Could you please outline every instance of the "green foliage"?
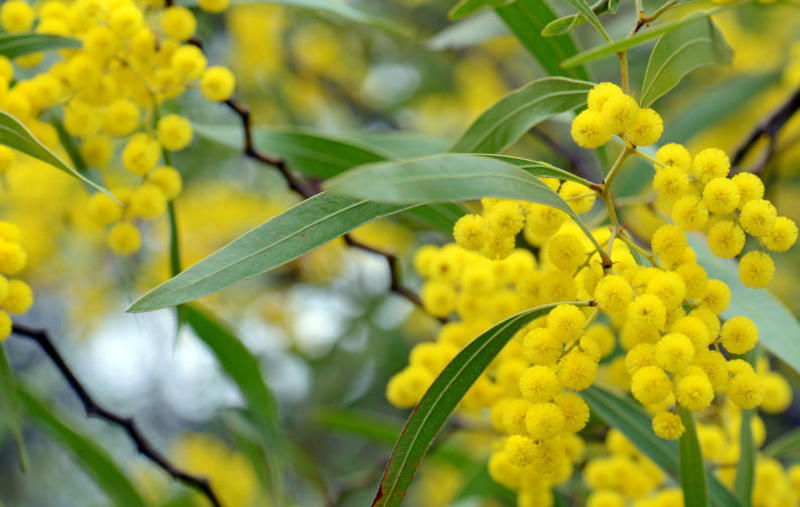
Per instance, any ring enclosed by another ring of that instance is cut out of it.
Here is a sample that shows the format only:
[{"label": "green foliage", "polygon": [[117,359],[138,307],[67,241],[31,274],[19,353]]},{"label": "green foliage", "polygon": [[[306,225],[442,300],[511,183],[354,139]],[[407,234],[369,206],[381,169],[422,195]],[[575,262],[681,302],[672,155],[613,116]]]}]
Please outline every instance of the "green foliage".
[{"label": "green foliage", "polygon": [[[586,18],[580,14],[576,13],[561,17],[554,20],[547,24],[540,34],[547,37],[569,33],[573,28],[584,22]],[[599,15],[609,11],[610,2],[606,0],[600,0],[591,7],[595,15]]]},{"label": "green foliage", "polygon": [[83,44],[78,40],[73,38],[56,35],[28,32],[22,33],[0,33],[0,55],[10,59],[38,52],[56,49],[80,48]]},{"label": "green foliage", "polygon": [[14,377],[14,373],[9,364],[4,349],[0,344],[0,412],[2,419],[9,427],[15,439],[17,446],[21,469],[26,472],[28,468],[28,458],[22,431],[21,412],[19,398],[17,391],[17,383]]},{"label": "green foliage", "polygon": [[50,165],[75,177],[90,186],[105,193],[116,200],[107,190],[87,178],[66,163],[32,134],[28,128],[10,114],[4,111],[0,111],[0,144],[5,145],[28,155]]},{"label": "green foliage", "polygon": [[680,482],[683,492],[685,504],[700,507],[708,505],[708,494],[706,484],[706,472],[693,415],[689,410],[679,406],[678,410],[685,430],[679,441],[679,474]]},{"label": "green foliage", "polygon": [[728,64],[732,62],[733,52],[709,17],[703,17],[678,27],[662,36],[656,44],[651,54],[644,79],[640,102],[643,107],[649,106],[674,87],[690,72],[700,67],[716,64]]},{"label": "green foliage", "polygon": [[[545,314],[557,304],[549,304],[527,310],[511,317],[481,334],[463,349],[459,353],[445,368],[433,383],[410,416],[397,441],[384,473],[375,501],[373,505],[377,507],[400,505],[421,461],[441,428],[467,391],[512,337],[529,322]],[[570,304],[583,305],[587,303],[576,302]]]},{"label": "green foliage", "polygon": [[568,4],[574,9],[600,33],[608,42],[610,38],[604,27],[591,7],[587,4],[586,0],[564,0]]},{"label": "green foliage", "polygon": [[124,472],[107,452],[95,443],[93,438],[72,428],[65,415],[58,412],[28,388],[19,385],[18,393],[20,401],[25,413],[52,436],[51,437],[67,448],[88,474],[110,499],[114,505],[122,507],[143,507],[147,504],[137,491]]}]

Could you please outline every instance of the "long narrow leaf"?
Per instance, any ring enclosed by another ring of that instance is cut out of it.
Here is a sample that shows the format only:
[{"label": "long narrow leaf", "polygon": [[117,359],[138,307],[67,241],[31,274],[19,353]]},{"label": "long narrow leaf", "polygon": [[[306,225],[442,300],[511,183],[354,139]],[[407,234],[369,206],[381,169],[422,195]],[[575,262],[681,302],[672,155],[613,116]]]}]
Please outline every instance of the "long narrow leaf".
[{"label": "long narrow leaf", "polygon": [[698,507],[708,506],[708,496],[706,484],[706,472],[693,415],[687,408],[679,407],[680,416],[685,430],[679,441],[679,476],[685,504]]},{"label": "long narrow leaf", "polygon": [[764,457],[771,458],[775,458],[800,455],[800,427],[778,437],[768,445],[762,449],[761,453]]},{"label": "long narrow leaf", "polygon": [[542,36],[541,32],[547,24],[556,19],[556,14],[545,0],[517,0],[509,5],[496,8],[497,13],[522,44],[531,54],[541,66],[547,75],[569,77],[582,80],[591,80],[588,70],[582,65],[576,65],[570,68],[561,67],[562,62],[577,54],[577,47],[570,34],[547,37]]},{"label": "long narrow leaf", "polygon": [[713,256],[704,240],[691,235],[689,242],[696,254],[698,262],[706,269],[710,278],[720,279],[731,288],[731,301],[728,307],[722,314],[722,318],[729,319],[736,316],[745,316],[752,320],[759,328],[759,342],[796,371],[800,373],[800,342],[797,338],[800,334],[800,324],[790,311],[776,298],[764,289],[757,290],[746,287],[739,279],[736,264],[728,259],[723,259]]},{"label": "long narrow leaf", "polygon": [[5,111],[0,111],[0,143],[28,155],[67,173],[94,188],[105,193],[116,200],[107,190],[90,180],[66,163],[34,136],[27,127],[14,117]]},{"label": "long narrow leaf", "polygon": [[685,75],[700,67],[717,64],[728,64],[732,61],[733,53],[722,35],[709,17],[703,17],[663,35],[656,44],[651,54],[642,87],[641,103],[643,107],[649,106],[660,97],[679,84]]},{"label": "long narrow leaf", "polygon": [[75,458],[96,483],[106,494],[115,506],[126,507],[144,507],[146,504],[126,475],[106,452],[87,436],[75,430],[66,422],[66,416],[57,412],[31,391],[19,385],[18,393],[24,411],[32,418],[56,440],[69,449]]},{"label": "long narrow leaf", "polygon": [[366,200],[348,198],[324,192],[304,201],[246,233],[177,276],[151,290],[134,303],[129,310],[134,313],[151,311],[191,301],[218,291],[243,280],[274,269],[372,220],[403,211],[412,207],[371,203]]},{"label": "long narrow leaf", "polygon": [[9,364],[3,347],[0,344],[0,417],[9,427],[14,437],[17,446],[21,469],[26,472],[28,468],[28,459],[22,431],[20,402],[17,390],[17,383],[14,377],[14,374]]},{"label": "long narrow leaf", "polygon": [[[619,397],[599,387],[593,386],[579,393],[594,412],[608,424],[623,433],[629,441],[663,470],[674,478],[679,478],[679,457],[678,446],[676,442],[662,439],[656,436],[651,429],[651,419],[632,399]],[[737,498],[715,476],[708,474],[708,485],[714,507],[742,507]]]},{"label": "long narrow leaf", "polygon": [[564,0],[574,9],[600,33],[606,40],[610,40],[609,36],[602,24],[593,10],[586,2],[585,0]]},{"label": "long narrow leaf", "polygon": [[[468,390],[512,337],[529,322],[545,314],[556,305],[551,304],[537,307],[518,314],[507,319],[480,335],[463,349],[447,366],[432,384],[407,421],[397,441],[388,462],[375,499],[372,506],[388,507],[400,505],[419,465],[438,432]],[[586,302],[572,304],[586,305]]]},{"label": "long narrow leaf", "polygon": [[[561,17],[547,24],[541,32],[543,36],[552,36],[567,33],[577,26],[585,21],[585,17],[577,13]],[[592,7],[592,11],[597,15],[599,15],[609,11],[610,3],[608,0],[600,0]]]},{"label": "long narrow leaf", "polygon": [[83,45],[80,40],[73,38],[56,35],[31,32],[15,33],[9,33],[0,33],[0,55],[12,59],[29,54],[37,52],[55,49],[74,49],[79,48]]},{"label": "long narrow leaf", "polygon": [[515,142],[532,127],[545,120],[558,114],[576,109],[586,103],[586,96],[593,83],[560,77],[549,77],[534,81],[502,98],[483,113],[470,126],[449,151],[457,153],[498,153]]}]

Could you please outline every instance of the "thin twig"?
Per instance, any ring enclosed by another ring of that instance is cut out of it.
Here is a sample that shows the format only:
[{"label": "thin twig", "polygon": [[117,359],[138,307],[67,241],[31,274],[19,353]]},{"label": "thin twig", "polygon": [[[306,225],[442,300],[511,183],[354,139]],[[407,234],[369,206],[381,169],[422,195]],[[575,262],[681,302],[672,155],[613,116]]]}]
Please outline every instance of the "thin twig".
[{"label": "thin twig", "polygon": [[65,379],[67,383],[80,400],[88,416],[98,418],[122,428],[135,445],[138,452],[145,456],[175,479],[200,492],[216,507],[221,507],[221,503],[213,491],[207,478],[193,475],[180,469],[174,465],[163,455],[145,438],[132,418],[119,415],[107,409],[94,400],[74,374],[53,344],[48,332],[42,329],[34,329],[14,322],[12,332],[17,336],[35,341],[56,367]]},{"label": "thin twig", "polygon": [[583,162],[579,156],[561,144],[551,136],[539,128],[531,128],[530,133],[549,147],[554,152],[566,160],[571,168],[573,173],[586,179],[591,180],[597,177]]},{"label": "thin twig", "polygon": [[749,172],[758,173],[762,171],[774,155],[777,145],[777,136],[783,127],[800,108],[800,89],[798,87],[786,101],[758,124],[734,153],[732,160],[734,174],[745,170],[739,167],[743,160],[761,138],[766,136],[769,141],[762,157]]}]

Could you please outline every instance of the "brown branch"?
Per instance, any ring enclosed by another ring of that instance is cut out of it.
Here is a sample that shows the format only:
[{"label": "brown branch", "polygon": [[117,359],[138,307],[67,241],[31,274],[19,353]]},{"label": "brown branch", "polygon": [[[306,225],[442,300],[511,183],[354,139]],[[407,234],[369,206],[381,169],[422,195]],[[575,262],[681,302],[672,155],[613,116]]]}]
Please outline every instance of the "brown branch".
[{"label": "brown branch", "polygon": [[[250,110],[232,98],[223,103],[239,117],[243,131],[243,153],[247,157],[275,168],[282,176],[290,189],[305,199],[312,197],[319,192],[310,188],[294,175],[284,158],[270,156],[260,152],[255,146]],[[421,299],[412,291],[402,284],[399,260],[395,254],[368,245],[355,239],[350,234],[346,234],[342,237],[349,246],[381,256],[385,258],[390,271],[390,290],[401,296],[418,307],[424,309]],[[447,318],[438,318],[442,322],[448,322]]]},{"label": "brown branch", "polygon": [[35,341],[56,367],[65,379],[72,390],[82,403],[88,417],[95,417],[122,428],[134,444],[139,452],[174,478],[187,486],[196,490],[206,497],[213,506],[221,507],[221,504],[211,487],[207,478],[192,475],[176,467],[149,442],[140,431],[133,418],[119,415],[107,409],[94,400],[69,367],[55,347],[46,330],[30,328],[14,322],[12,332],[17,336]]},{"label": "brown branch", "polygon": [[768,138],[768,145],[759,161],[748,172],[759,173],[763,170],[775,154],[777,143],[777,137],[780,131],[800,108],[800,88],[798,88],[786,101],[758,124],[737,149],[732,157],[733,173],[741,172],[745,170],[739,166],[747,155],[764,135]]}]

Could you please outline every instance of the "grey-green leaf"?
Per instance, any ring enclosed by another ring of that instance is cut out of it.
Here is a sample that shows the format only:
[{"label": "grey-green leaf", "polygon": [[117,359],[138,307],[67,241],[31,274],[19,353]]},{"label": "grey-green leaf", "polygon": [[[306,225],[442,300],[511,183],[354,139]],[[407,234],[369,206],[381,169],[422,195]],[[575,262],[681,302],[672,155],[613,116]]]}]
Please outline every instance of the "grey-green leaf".
[{"label": "grey-green leaf", "polygon": [[460,49],[474,46],[510,33],[508,27],[491,11],[486,11],[449,25],[426,42],[426,48],[437,51],[451,49]]},{"label": "grey-green leaf", "polygon": [[0,143],[46,163],[75,177],[96,189],[105,193],[116,200],[107,190],[87,178],[66,163],[33,135],[27,127],[14,117],[6,112],[0,110]]},{"label": "grey-green leaf", "polygon": [[[667,473],[675,478],[679,478],[679,458],[678,446],[676,442],[662,439],[656,436],[651,428],[651,418],[632,399],[619,397],[597,386],[593,386],[579,393],[594,412],[608,424],[621,432],[643,453]],[[714,475],[709,474],[707,478],[712,501],[714,507],[742,507],[736,497]]]},{"label": "grey-green leaf", "polygon": [[590,61],[615,55],[619,52],[632,48],[673,30],[702,18],[706,18],[731,6],[724,6],[704,12],[696,12],[680,19],[655,25],[634,35],[615,41],[611,41],[605,44],[599,45],[578,54],[563,61],[561,65],[565,68],[570,68],[575,66],[582,65]]},{"label": "grey-green leaf", "polygon": [[448,13],[448,18],[455,20],[468,16],[485,7],[497,7],[511,3],[515,0],[460,0]]},{"label": "grey-green leaf", "polygon": [[469,344],[451,361],[434,381],[408,419],[397,441],[388,462],[373,504],[374,507],[395,507],[400,505],[421,461],[441,428],[468,390],[512,337],[529,322],[545,314],[557,304],[548,304],[524,311],[507,319],[481,334]]},{"label": "grey-green leaf", "polygon": [[759,342],[796,371],[800,373],[800,342],[797,338],[800,334],[800,324],[788,309],[765,289],[752,289],[745,286],[739,279],[736,264],[730,260],[717,258],[710,251],[705,241],[695,236],[690,236],[689,241],[697,256],[697,260],[706,270],[710,278],[720,279],[731,288],[731,301],[728,307],[722,314],[722,318],[729,319],[736,316],[745,316],[752,320],[759,328]]},{"label": "grey-green leaf", "polygon": [[547,77],[535,81],[505,96],[479,116],[453,146],[449,151],[461,153],[497,153],[514,143],[533,126],[555,115],[578,108],[586,103],[586,96],[594,83],[561,77]]},{"label": "grey-green leaf", "polygon": [[800,452],[800,427],[793,430],[780,436],[762,449],[761,453],[764,457],[771,458],[777,458],[796,457]]},{"label": "grey-green leaf", "polygon": [[106,451],[99,446],[88,436],[72,428],[67,421],[66,415],[58,412],[30,390],[19,385],[18,393],[24,412],[53,437],[68,449],[100,488],[105,492],[113,505],[123,507],[145,507],[146,503],[123,471]]},{"label": "grey-green leaf", "polygon": [[646,108],[677,85],[690,72],[700,67],[717,64],[729,64],[732,60],[733,52],[719,31],[709,17],[702,17],[665,34],[658,40],[651,54],[642,86],[641,105]]},{"label": "grey-green leaf", "polygon": [[574,9],[600,33],[606,40],[610,40],[609,36],[602,24],[595,13],[585,0],[563,0]]},{"label": "grey-green leaf", "polygon": [[353,199],[324,192],[302,202],[246,233],[221,249],[145,294],[130,307],[130,312],[146,312],[180,304],[214,293],[238,282],[278,267],[332,240],[371,220],[406,210],[413,206],[378,204],[361,199]]},{"label": "grey-green leaf", "polygon": [[684,498],[685,505],[703,507],[708,505],[708,496],[706,484],[706,472],[693,415],[689,410],[683,407],[677,407],[685,430],[679,441],[679,476]]},{"label": "grey-green leaf", "polygon": [[587,226],[555,192],[537,178],[540,177],[563,177],[564,171],[542,162],[532,162],[521,167],[504,159],[506,157],[457,154],[445,154],[416,159],[375,163],[351,170],[327,182],[327,188],[332,192],[353,197],[395,204],[409,204],[468,201],[488,197],[522,200],[544,204],[563,210],[584,230],[590,240],[595,241]]},{"label": "grey-green leaf", "polygon": [[545,38],[541,33],[547,24],[556,19],[556,14],[545,0],[517,0],[510,4],[496,9],[497,13],[522,44],[542,67],[547,75],[568,77],[584,80],[591,80],[589,72],[584,66],[578,65],[568,68],[562,68],[561,62],[577,54],[577,46],[569,33]]},{"label": "grey-green leaf", "polygon": [[31,32],[13,33],[0,33],[0,55],[12,59],[37,52],[55,49],[75,49],[80,48],[82,44],[80,40],[73,38],[56,35]]},{"label": "grey-green leaf", "polygon": [[17,446],[21,469],[26,472],[28,468],[28,459],[22,431],[20,402],[17,392],[17,383],[15,379],[14,374],[8,362],[3,346],[0,343],[0,416],[10,429],[14,437]]}]

